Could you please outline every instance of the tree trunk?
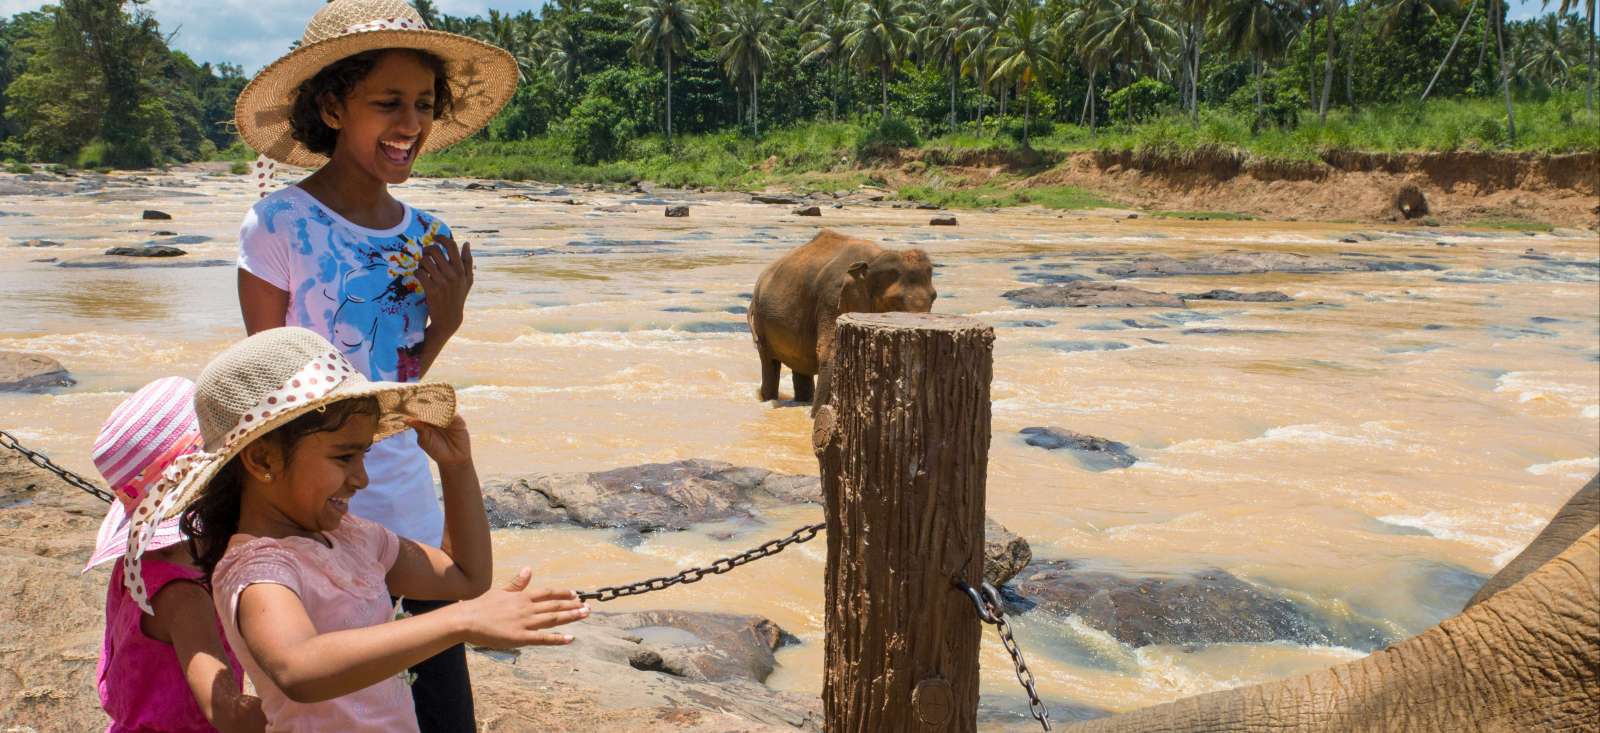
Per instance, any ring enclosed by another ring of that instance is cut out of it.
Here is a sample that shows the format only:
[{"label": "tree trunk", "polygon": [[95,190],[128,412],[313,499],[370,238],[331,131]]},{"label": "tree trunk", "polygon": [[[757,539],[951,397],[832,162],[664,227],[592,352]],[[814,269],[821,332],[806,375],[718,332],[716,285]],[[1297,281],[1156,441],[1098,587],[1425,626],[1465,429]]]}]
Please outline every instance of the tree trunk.
[{"label": "tree trunk", "polygon": [[753,110],[752,115],[753,135],[759,139],[759,80],[756,72],[753,69],[751,73]]},{"label": "tree trunk", "polygon": [[1419,99],[1419,102],[1425,101],[1452,55],[1464,31],[1471,19],[1476,8],[1477,0],[1473,0],[1467,13],[1441,63]]},{"label": "tree trunk", "polygon": [[1495,19],[1495,31],[1501,74],[1503,92],[1508,118],[1507,130],[1509,143],[1514,146],[1516,142],[1516,134],[1514,116],[1514,110],[1511,97],[1509,71],[1506,63],[1503,39],[1503,28],[1504,24],[1503,17]]},{"label": "tree trunk", "polygon": [[1197,38],[1194,49],[1193,56],[1194,82],[1191,91],[1191,107],[1192,125],[1198,126],[1198,85],[1201,66],[1201,55],[1204,38],[1203,31],[1203,24],[1196,20],[1195,25],[1195,31]]},{"label": "tree trunk", "polygon": [[829,74],[831,78],[832,98],[830,112],[830,122],[837,122],[838,96],[838,78],[837,63],[830,60],[829,67]]},{"label": "tree trunk", "polygon": [[1597,0],[1588,0],[1588,21],[1589,31],[1587,40],[1588,60],[1588,86],[1586,90],[1586,110],[1592,114],[1595,110],[1596,95],[1600,93],[1596,80],[1596,46],[1597,42],[1596,11]]},{"label": "tree trunk", "polygon": [[959,66],[955,61],[955,54],[953,49],[950,54],[950,61],[952,65],[950,72],[950,104],[949,127],[953,134],[956,130],[957,121],[956,102],[956,98],[957,78],[959,70]]},{"label": "tree trunk", "polygon": [[1335,50],[1335,14],[1330,6],[1326,22],[1326,49],[1324,75],[1321,98],[1319,104],[1319,123],[1325,124],[1333,78],[1333,57]]},{"label": "tree trunk", "polygon": [[888,118],[887,109],[887,80],[889,63],[883,61],[880,65],[881,110],[881,117]]},{"label": "tree trunk", "polygon": [[1025,114],[1025,120],[1023,146],[1025,150],[1030,149],[1031,117],[1031,95],[1027,95],[1024,88]]},{"label": "tree trunk", "polygon": [[974,319],[934,314],[856,313],[839,318],[830,377],[832,400],[818,408],[813,435],[822,480],[828,549],[825,588],[825,635],[824,726],[831,733],[973,733],[976,729],[980,628],[973,603],[951,583],[955,577],[975,586],[982,581],[986,468],[990,442],[993,329]]},{"label": "tree trunk", "polygon": [[672,55],[669,47],[666,53],[666,130],[667,146],[670,151],[672,145]]},{"label": "tree trunk", "polygon": [[1261,85],[1262,81],[1262,65],[1259,57],[1253,57],[1253,70],[1255,73],[1255,103],[1256,109],[1255,122],[1253,126],[1253,131],[1258,128],[1262,120],[1263,110],[1263,102]]},{"label": "tree trunk", "polygon": [[1089,79],[1087,101],[1087,105],[1089,120],[1089,127],[1091,134],[1091,140],[1096,136],[1096,110],[1094,90],[1095,78],[1095,69],[1091,68]]}]

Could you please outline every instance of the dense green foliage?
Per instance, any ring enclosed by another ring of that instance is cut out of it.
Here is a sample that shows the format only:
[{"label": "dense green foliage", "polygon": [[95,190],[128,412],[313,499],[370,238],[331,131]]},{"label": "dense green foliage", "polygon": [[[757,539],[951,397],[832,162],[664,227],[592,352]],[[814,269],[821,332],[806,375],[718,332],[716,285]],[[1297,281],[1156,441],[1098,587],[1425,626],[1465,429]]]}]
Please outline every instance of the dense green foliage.
[{"label": "dense green foliage", "polygon": [[0,159],[60,162],[86,168],[146,166],[166,162],[207,158],[237,140],[231,129],[233,101],[246,82],[238,66],[199,64],[168,48],[156,22],[139,0],[61,0],[58,4],[0,20]]},{"label": "dense green foliage", "polygon": [[[482,38],[512,51],[525,77],[515,97],[485,131],[456,150],[424,160],[423,171],[608,179],[645,175],[660,181],[727,183],[772,174],[768,159],[777,156],[777,172],[823,172],[917,144],[988,148],[1185,150],[1223,144],[1266,157],[1311,160],[1331,149],[1595,151],[1594,0],[1552,0],[1554,12],[1532,21],[1507,22],[1503,0],[553,0],[537,11],[466,18],[442,15],[430,0],[415,0],[419,13],[435,28]],[[0,22],[0,159],[92,165],[133,165],[193,159],[230,147],[232,100],[245,81],[236,66],[197,64],[169,49],[142,0],[64,0]],[[798,139],[826,145],[812,154],[787,150]],[[235,160],[248,154],[236,146],[221,155]]]}]

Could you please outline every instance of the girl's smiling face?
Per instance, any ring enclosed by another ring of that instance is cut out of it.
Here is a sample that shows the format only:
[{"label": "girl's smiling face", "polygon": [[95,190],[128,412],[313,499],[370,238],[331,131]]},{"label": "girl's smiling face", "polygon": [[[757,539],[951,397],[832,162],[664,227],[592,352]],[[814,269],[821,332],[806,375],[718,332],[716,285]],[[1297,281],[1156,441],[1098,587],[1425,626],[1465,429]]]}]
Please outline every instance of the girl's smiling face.
[{"label": "girl's smiling face", "polygon": [[328,532],[337,528],[348,512],[350,497],[367,485],[368,479],[364,464],[365,453],[371,445],[378,421],[373,414],[350,414],[339,429],[308,434],[300,438],[283,457],[283,476],[269,485],[268,501],[279,514],[305,532]]},{"label": "girl's smiling face", "polygon": [[409,178],[414,163],[433,126],[435,106],[435,73],[413,52],[397,50],[384,53],[366,76],[357,83],[343,99],[326,101],[322,114],[324,122],[339,131],[332,158],[339,164],[353,166],[388,184],[402,183]]}]

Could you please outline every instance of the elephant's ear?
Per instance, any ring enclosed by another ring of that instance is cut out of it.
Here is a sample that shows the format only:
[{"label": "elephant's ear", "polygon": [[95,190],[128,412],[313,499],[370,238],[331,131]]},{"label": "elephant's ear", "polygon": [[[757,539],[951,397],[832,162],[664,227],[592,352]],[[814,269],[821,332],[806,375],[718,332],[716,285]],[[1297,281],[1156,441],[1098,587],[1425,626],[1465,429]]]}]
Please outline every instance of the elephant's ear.
[{"label": "elephant's ear", "polygon": [[837,315],[854,312],[869,312],[871,307],[871,299],[867,283],[868,263],[864,261],[857,261],[848,268],[847,277],[841,278]]}]

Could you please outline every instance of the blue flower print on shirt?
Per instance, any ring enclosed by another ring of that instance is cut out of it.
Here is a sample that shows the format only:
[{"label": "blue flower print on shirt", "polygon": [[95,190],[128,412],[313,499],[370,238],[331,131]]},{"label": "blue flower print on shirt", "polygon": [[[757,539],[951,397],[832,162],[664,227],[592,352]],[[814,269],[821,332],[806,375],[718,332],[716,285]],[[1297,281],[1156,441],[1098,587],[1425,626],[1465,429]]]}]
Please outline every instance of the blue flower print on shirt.
[{"label": "blue flower print on shirt", "polygon": [[426,320],[426,301],[420,284],[414,276],[422,253],[440,234],[443,222],[419,214],[406,232],[396,237],[367,238],[353,242],[341,250],[352,253],[352,267],[343,273],[338,288],[339,304],[332,318],[333,343],[343,351],[366,363],[368,373],[378,378],[413,382],[421,377],[421,336]]}]

